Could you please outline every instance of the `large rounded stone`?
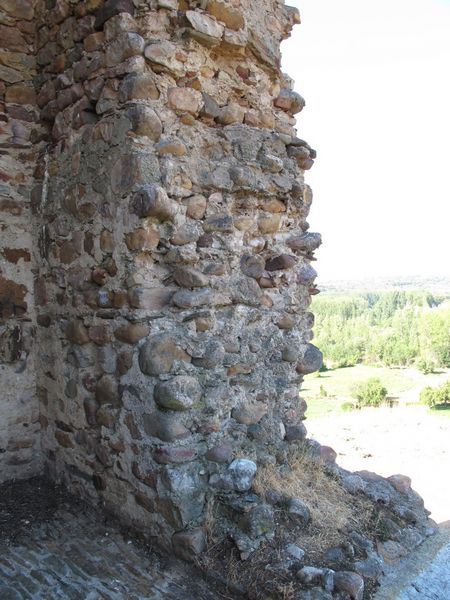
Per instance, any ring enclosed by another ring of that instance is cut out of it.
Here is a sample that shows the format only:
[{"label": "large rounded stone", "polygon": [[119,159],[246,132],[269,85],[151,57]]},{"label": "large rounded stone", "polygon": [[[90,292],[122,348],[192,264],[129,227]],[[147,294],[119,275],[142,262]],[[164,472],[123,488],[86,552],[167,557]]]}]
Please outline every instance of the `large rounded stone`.
[{"label": "large rounded stone", "polygon": [[154,412],[143,415],[143,423],[145,432],[152,437],[156,437],[165,442],[172,442],[179,439],[183,439],[189,436],[190,434],[189,430],[176,418],[172,415],[166,414],[155,410]]},{"label": "large rounded stone", "polygon": [[177,111],[190,113],[196,115],[200,110],[203,104],[203,99],[201,93],[191,88],[172,87],[168,89],[168,101],[171,108]]},{"label": "large rounded stone", "polygon": [[96,12],[95,27],[97,29],[101,29],[103,25],[106,21],[112,17],[121,13],[128,13],[132,15],[134,14],[134,5],[132,0],[109,0]]},{"label": "large rounded stone", "polygon": [[156,142],[160,139],[163,129],[160,119],[154,110],[144,105],[135,105],[128,108],[126,112],[127,117],[129,118],[132,124],[132,130],[136,135],[145,136]]},{"label": "large rounded stone", "polygon": [[142,55],[144,50],[145,44],[144,39],[136,33],[130,32],[123,32],[106,47],[105,54],[105,61],[107,68],[118,64],[133,56]]},{"label": "large rounded stone", "polygon": [[305,104],[305,99],[297,93],[287,88],[283,88],[280,92],[279,96],[275,99],[274,104],[275,106],[293,114],[300,112],[304,108]]},{"label": "large rounded stone", "polygon": [[296,369],[298,373],[303,374],[309,374],[319,370],[323,363],[323,357],[322,353],[318,348],[311,344],[309,344],[302,358],[297,365]]},{"label": "large rounded stone", "polygon": [[175,361],[178,360],[190,361],[189,355],[177,345],[169,335],[165,334],[158,334],[149,338],[147,342],[141,347],[139,355],[139,365],[143,373],[149,375],[154,376],[170,372]]},{"label": "large rounded stone", "polygon": [[266,261],[265,268],[267,271],[286,270],[292,268],[296,264],[298,259],[294,256],[289,255],[285,254],[281,254],[281,255],[271,258]]},{"label": "large rounded stone", "polygon": [[223,22],[227,28],[234,30],[238,30],[244,27],[245,23],[244,17],[239,11],[222,0],[209,0],[206,11],[214,16],[217,20]]},{"label": "large rounded stone", "polygon": [[364,592],[364,580],[359,574],[348,571],[341,571],[335,573],[334,581],[335,585],[335,590],[339,592],[345,592],[350,596],[352,600],[362,600]]},{"label": "large rounded stone", "polygon": [[193,28],[200,33],[210,37],[220,39],[223,35],[224,27],[214,19],[207,15],[197,11],[189,10],[185,13],[188,21]]},{"label": "large rounded stone", "polygon": [[248,425],[257,424],[267,413],[267,405],[258,401],[257,403],[251,404],[242,405],[232,410],[232,417],[239,423]]},{"label": "large rounded stone", "polygon": [[154,184],[149,184],[144,186],[137,192],[134,195],[131,202],[131,210],[141,218],[148,217],[154,217],[160,220],[173,220],[176,210],[176,204],[168,198],[167,194],[163,188]]},{"label": "large rounded stone", "polygon": [[81,321],[73,321],[68,324],[65,333],[67,339],[76,344],[81,345],[85,344],[89,342],[89,338],[88,331]]},{"label": "large rounded stone", "polygon": [[125,77],[121,85],[119,92],[119,98],[121,102],[124,102],[132,100],[157,100],[159,97],[159,92],[154,81],[153,77],[148,74],[142,74],[132,73]]},{"label": "large rounded stone", "polygon": [[296,525],[304,526],[307,525],[311,518],[310,509],[305,503],[300,500],[296,498],[293,498],[288,501],[287,511],[289,519]]},{"label": "large rounded stone", "polygon": [[147,325],[137,323],[135,324],[131,323],[120,327],[116,330],[114,334],[117,339],[125,343],[130,344],[135,344],[144,337],[148,335],[149,329]]},{"label": "large rounded stone", "polygon": [[212,303],[213,299],[213,295],[212,291],[208,288],[202,288],[196,291],[182,290],[178,291],[172,298],[173,303],[180,308],[194,308],[206,305]]},{"label": "large rounded stone", "polygon": [[184,266],[175,269],[174,274],[174,279],[177,284],[181,286],[186,288],[205,287],[208,283],[208,278],[200,271],[192,267]]},{"label": "large rounded stone", "polygon": [[196,378],[188,376],[178,376],[166,382],[160,382],[155,388],[154,394],[156,403],[163,408],[178,411],[183,411],[188,410],[195,406],[200,401],[202,394],[201,387]]},{"label": "large rounded stone", "polygon": [[286,431],[285,436],[286,441],[290,442],[297,441],[301,441],[305,439],[307,434],[306,428],[302,423],[297,424],[292,424],[284,426]]},{"label": "large rounded stone", "polygon": [[113,379],[107,375],[103,375],[97,383],[95,391],[95,397],[98,403],[102,405],[105,404],[109,404],[115,407],[120,405],[120,401],[117,384],[114,379]]},{"label": "large rounded stone", "polygon": [[241,257],[240,264],[241,271],[247,276],[257,279],[261,277],[264,271],[265,267],[265,259],[260,256],[251,256],[245,255]]},{"label": "large rounded stone", "polygon": [[307,232],[300,235],[294,236],[288,239],[286,243],[292,250],[300,251],[311,253],[321,245],[322,241],[321,235],[319,233],[311,232]]},{"label": "large rounded stone", "polygon": [[233,450],[232,446],[226,443],[223,443],[218,445],[211,448],[206,452],[205,457],[208,461],[219,463],[228,463],[231,459],[233,454]]},{"label": "large rounded stone", "polygon": [[160,464],[181,464],[192,461],[196,458],[197,454],[195,448],[183,447],[175,447],[171,446],[173,447],[158,448],[153,452],[153,456],[155,461]]},{"label": "large rounded stone", "polygon": [[304,265],[298,270],[296,279],[298,284],[307,286],[311,285],[317,276],[317,273],[314,268],[309,265]]},{"label": "large rounded stone", "polygon": [[196,528],[191,530],[181,531],[174,534],[172,538],[172,545],[175,554],[186,561],[194,561],[196,556],[202,553],[206,548],[206,538],[204,528]]},{"label": "large rounded stone", "polygon": [[246,459],[236,459],[228,466],[228,475],[230,476],[233,486],[236,491],[247,491],[251,488],[253,480],[257,471],[257,466],[253,461]]}]

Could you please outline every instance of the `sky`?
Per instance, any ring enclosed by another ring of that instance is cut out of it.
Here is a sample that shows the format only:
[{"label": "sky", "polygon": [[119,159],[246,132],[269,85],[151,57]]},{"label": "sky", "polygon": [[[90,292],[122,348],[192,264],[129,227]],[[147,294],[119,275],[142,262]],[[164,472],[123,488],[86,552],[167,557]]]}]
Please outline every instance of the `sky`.
[{"label": "sky", "polygon": [[306,107],[297,117],[297,133],[319,152],[316,162],[305,178],[314,190],[314,200],[309,219],[310,230],[322,232],[323,242],[314,265],[321,279],[352,279],[417,275],[429,276],[450,275],[450,0],[286,0],[300,10],[302,24],[295,27],[289,40],[282,43],[283,70],[295,79],[295,89],[306,99]]}]

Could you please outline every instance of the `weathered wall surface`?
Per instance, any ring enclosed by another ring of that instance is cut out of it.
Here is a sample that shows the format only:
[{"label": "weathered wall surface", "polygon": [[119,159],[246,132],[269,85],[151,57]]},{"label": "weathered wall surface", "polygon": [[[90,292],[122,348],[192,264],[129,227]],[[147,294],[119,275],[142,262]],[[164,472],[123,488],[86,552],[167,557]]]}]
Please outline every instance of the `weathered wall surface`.
[{"label": "weathered wall surface", "polygon": [[38,113],[32,80],[35,75],[34,42],[35,25],[33,20],[34,14],[31,3],[3,1],[0,5],[0,86],[1,101],[0,156],[0,404],[0,481],[31,476],[43,468],[39,447],[39,414],[35,380],[35,322],[33,278],[34,252],[30,195],[38,141]]},{"label": "weathered wall surface", "polygon": [[304,439],[304,405],[297,395],[303,374],[319,368],[322,354],[310,343],[313,318],[308,309],[316,275],[309,262],[321,236],[306,231],[311,195],[302,173],[313,165],[314,151],[295,135],[293,115],[303,109],[304,100],[291,90],[291,81],[279,71],[279,45],[299,19],[296,11],[275,0],[237,2],[153,0],[135,6],[130,0],[70,2],[58,0],[35,7],[36,101],[47,137],[36,151],[35,181],[31,190],[33,217],[22,211],[19,216],[35,233],[28,264],[23,257],[5,275],[31,274],[32,254],[36,252],[35,272],[37,345],[36,388],[41,404],[42,442],[50,471],[77,492],[97,500],[164,546],[185,554],[200,548],[206,503],[211,495],[222,494],[232,502],[233,495],[249,489],[258,464],[283,459],[290,442]]}]

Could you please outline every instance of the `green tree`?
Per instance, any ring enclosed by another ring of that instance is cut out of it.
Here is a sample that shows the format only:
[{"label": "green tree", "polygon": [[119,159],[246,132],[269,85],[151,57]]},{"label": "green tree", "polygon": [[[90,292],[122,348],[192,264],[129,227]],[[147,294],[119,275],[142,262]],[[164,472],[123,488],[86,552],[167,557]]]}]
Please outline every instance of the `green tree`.
[{"label": "green tree", "polygon": [[370,406],[377,407],[384,401],[388,393],[387,389],[383,385],[379,378],[373,377],[375,378],[370,378],[365,381],[360,383],[354,387],[352,395],[357,401],[359,407]]},{"label": "green tree", "polygon": [[450,404],[450,379],[441,384],[439,387],[435,388],[428,386],[423,389],[420,394],[420,401],[425,404],[432,408],[439,405],[446,405]]}]

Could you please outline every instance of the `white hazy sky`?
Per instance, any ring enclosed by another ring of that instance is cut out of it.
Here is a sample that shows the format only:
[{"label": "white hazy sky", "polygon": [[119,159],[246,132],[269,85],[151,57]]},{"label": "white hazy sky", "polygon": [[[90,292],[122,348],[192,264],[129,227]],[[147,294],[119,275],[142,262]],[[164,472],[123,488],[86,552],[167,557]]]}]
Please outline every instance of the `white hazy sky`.
[{"label": "white hazy sky", "polygon": [[292,37],[283,44],[283,69],[296,80],[296,89],[306,100],[306,107],[297,117],[298,134],[318,150],[318,159],[306,179],[314,189],[314,201],[309,220],[312,231],[321,231],[324,242],[317,254],[319,279],[333,279],[407,275],[450,275],[450,5],[450,0],[287,0],[301,11],[302,24],[294,28]]}]

